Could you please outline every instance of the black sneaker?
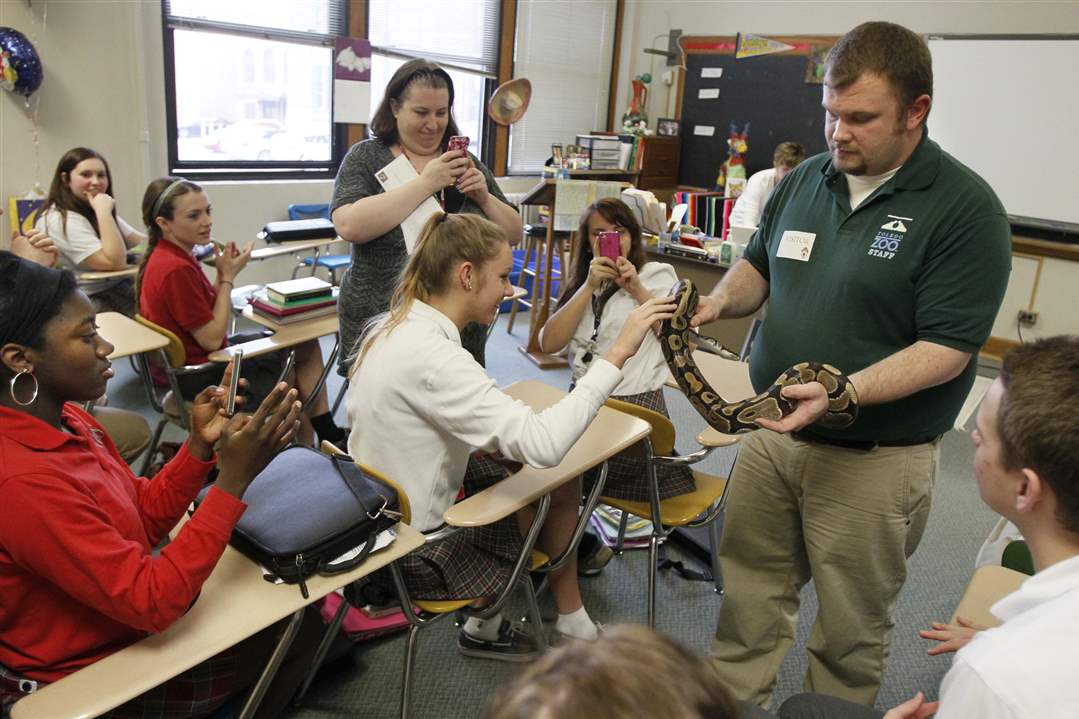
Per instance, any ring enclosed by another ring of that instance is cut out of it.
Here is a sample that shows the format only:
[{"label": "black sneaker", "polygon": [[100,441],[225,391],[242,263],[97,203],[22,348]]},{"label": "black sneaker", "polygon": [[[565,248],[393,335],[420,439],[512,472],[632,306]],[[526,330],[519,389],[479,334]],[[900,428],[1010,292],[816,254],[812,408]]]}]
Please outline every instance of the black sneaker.
[{"label": "black sneaker", "polygon": [[578,547],[578,576],[585,577],[598,576],[614,555],[613,550],[606,546],[600,539],[590,532],[585,532]]},{"label": "black sneaker", "polygon": [[459,633],[458,646],[461,653],[467,656],[513,662],[528,662],[538,657],[538,650],[534,639],[519,627],[515,627],[504,618],[498,630],[498,639],[490,641],[479,639],[468,634],[462,629]]}]

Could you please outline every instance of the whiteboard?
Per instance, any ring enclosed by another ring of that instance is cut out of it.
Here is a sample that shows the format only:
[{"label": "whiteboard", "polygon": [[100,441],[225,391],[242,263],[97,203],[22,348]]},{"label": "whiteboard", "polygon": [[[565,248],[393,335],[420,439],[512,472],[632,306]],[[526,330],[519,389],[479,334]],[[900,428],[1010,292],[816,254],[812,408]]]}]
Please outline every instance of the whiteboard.
[{"label": "whiteboard", "polygon": [[1009,215],[1058,223],[1079,223],[1079,39],[996,38],[974,39],[929,36],[929,45],[933,59],[934,79],[933,103],[928,122],[930,136],[946,150],[985,179],[994,188]]}]

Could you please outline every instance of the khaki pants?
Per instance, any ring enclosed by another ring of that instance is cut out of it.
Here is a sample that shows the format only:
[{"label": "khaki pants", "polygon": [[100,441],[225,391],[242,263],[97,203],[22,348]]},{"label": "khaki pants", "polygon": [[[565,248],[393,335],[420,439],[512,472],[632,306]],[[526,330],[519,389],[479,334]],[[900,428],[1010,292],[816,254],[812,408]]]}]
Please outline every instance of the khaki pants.
[{"label": "khaki pants", "polygon": [[879,447],[871,451],[860,451],[795,440],[763,429],[744,438],[733,475],[719,556],[727,590],[721,608],[713,651],[714,662],[735,696],[764,706],[770,699],[779,667],[792,644],[800,601],[799,590],[813,577],[820,607],[808,641],[807,690],[836,696],[868,705],[875,701],[894,626],[894,608],[906,575],[906,560],[918,546],[926,524],[939,456],[939,441],[908,447]]},{"label": "khaki pants", "polygon": [[94,407],[93,416],[102,426],[113,442],[124,461],[129,464],[133,463],[148,447],[152,438],[150,427],[144,418],[135,412],[104,406]]}]

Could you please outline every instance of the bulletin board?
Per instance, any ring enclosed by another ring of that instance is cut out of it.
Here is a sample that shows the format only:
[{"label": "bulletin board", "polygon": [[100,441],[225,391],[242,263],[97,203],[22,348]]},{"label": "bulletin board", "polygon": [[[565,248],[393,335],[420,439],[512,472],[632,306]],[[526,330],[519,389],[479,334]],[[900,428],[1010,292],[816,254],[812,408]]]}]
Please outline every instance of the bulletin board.
[{"label": "bulletin board", "polygon": [[[792,46],[790,49],[738,59],[735,53],[737,41],[736,36],[685,36],[680,40],[687,57],[681,84],[681,152],[679,184],[712,189],[720,166],[727,156],[727,141],[731,121],[735,122],[739,131],[749,122],[748,152],[745,157],[747,176],[772,166],[774,147],[782,141],[801,142],[809,156],[825,151],[824,112],[821,107],[822,83],[806,80],[819,74],[825,53],[838,40],[838,36],[766,36],[770,40]],[[712,135],[698,134],[712,128]]]}]

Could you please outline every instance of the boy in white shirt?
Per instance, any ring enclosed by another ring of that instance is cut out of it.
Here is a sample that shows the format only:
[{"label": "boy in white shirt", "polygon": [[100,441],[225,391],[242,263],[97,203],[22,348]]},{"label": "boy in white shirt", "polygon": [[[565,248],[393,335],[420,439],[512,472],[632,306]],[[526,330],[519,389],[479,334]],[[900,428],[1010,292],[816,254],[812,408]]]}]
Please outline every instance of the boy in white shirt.
[{"label": "boy in white shirt", "polygon": [[791,170],[803,161],[806,155],[802,144],[787,141],[776,146],[773,158],[774,167],[753,174],[749,179],[744,190],[737,200],[729,218],[729,226],[748,227],[756,227],[759,223],[764,206],[771,192],[786,175]]},{"label": "boy in white shirt", "polygon": [[1030,548],[1036,572],[1020,589],[995,603],[990,611],[1004,622],[999,627],[967,633],[950,626],[951,648],[961,647],[941,685],[939,702],[925,703],[922,693],[885,714],[829,697],[799,695],[781,706],[779,716],[787,719],[884,717],[888,719],[978,717],[982,719],[1062,719],[1076,716],[1079,696],[1072,659],[1079,640],[1079,416],[1071,400],[1079,395],[1079,336],[1058,336],[1019,346],[1005,357],[1000,375],[987,393],[977,414],[975,472],[982,500],[1020,529]]}]

